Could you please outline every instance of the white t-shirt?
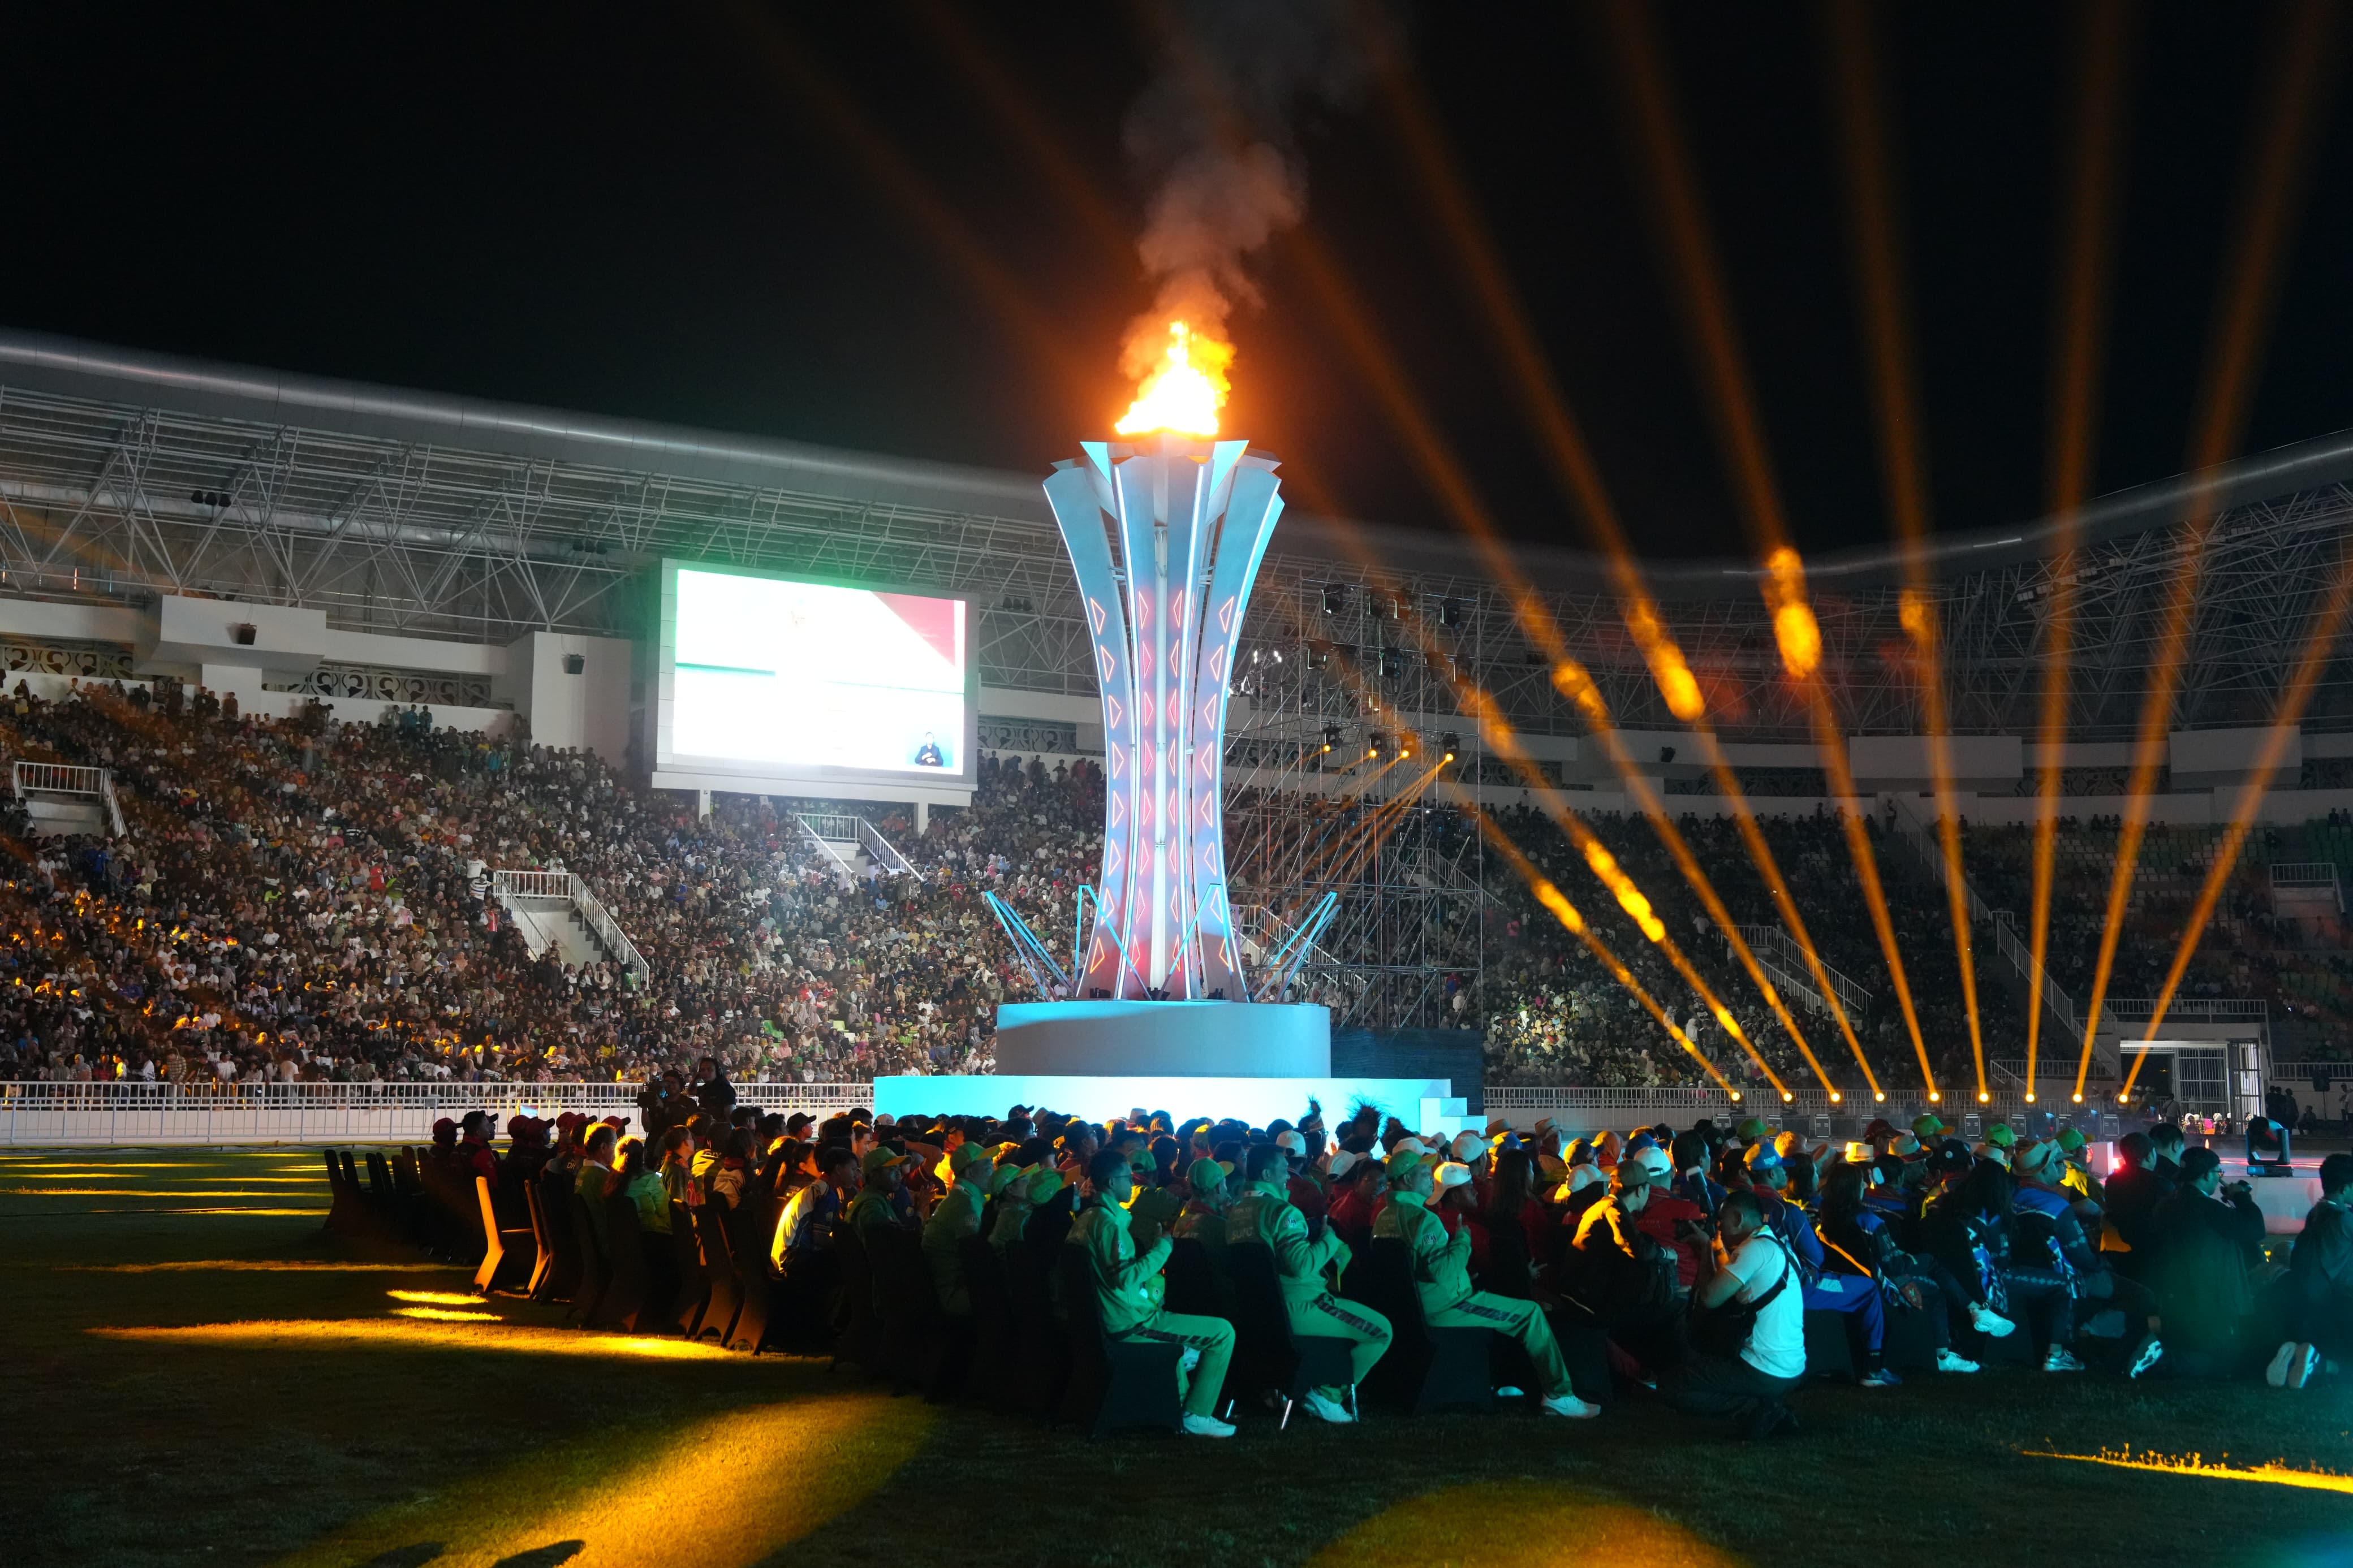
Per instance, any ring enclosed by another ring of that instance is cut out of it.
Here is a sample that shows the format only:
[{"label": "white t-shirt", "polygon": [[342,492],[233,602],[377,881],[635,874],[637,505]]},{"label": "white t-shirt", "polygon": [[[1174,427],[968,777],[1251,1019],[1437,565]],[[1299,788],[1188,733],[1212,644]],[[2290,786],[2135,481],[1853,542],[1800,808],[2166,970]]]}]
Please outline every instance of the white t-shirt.
[{"label": "white t-shirt", "polygon": [[1802,1285],[1789,1254],[1767,1231],[1749,1237],[1730,1258],[1726,1269],[1743,1282],[1733,1300],[1751,1304],[1773,1289],[1786,1268],[1789,1276],[1788,1284],[1757,1312],[1750,1337],[1740,1358],[1767,1376],[1796,1379],[1805,1372]]}]

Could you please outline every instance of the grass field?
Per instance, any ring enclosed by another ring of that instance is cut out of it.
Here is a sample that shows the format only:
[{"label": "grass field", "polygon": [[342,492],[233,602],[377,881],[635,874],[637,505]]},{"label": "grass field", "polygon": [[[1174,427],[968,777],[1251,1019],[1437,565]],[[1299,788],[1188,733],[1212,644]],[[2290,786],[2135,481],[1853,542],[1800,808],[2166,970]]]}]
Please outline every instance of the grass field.
[{"label": "grass field", "polygon": [[5,1346],[0,1473],[9,1479],[0,1564],[662,1564],[664,1568],[901,1563],[1504,1565],[1593,1559],[1656,1568],[1739,1562],[1992,1562],[2050,1554],[2072,1563],[2353,1564],[2353,1484],[2121,1468],[2064,1458],[2126,1449],[2237,1467],[2353,1474],[2353,1393],[2056,1378],[2021,1370],[1914,1381],[1892,1392],[1813,1386],[1797,1395],[1803,1435],[1754,1447],[1636,1398],[1595,1422],[1377,1417],[1351,1429],[1250,1417],[1230,1443],[1143,1436],[1105,1440],[889,1395],[814,1362],[743,1356],[561,1329],[561,1310],[501,1300],[471,1304],[461,1272],[358,1258],[320,1239],[327,1194],[315,1151],[10,1151],[0,1161],[0,1343]]}]

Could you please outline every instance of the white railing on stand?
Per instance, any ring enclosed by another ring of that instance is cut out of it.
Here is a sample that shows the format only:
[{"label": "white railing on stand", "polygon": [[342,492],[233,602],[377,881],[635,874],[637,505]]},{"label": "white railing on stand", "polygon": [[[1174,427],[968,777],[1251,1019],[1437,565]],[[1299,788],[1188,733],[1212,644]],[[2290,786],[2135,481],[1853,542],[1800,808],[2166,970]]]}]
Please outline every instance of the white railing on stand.
[{"label": "white railing on stand", "polygon": [[[1770,961],[1778,984],[1780,973],[1787,973],[1802,994],[1812,998],[1813,1009],[1827,1016],[1829,1010],[1811,985],[1809,964],[1803,948],[1778,925],[1741,925],[1736,928],[1741,938],[1762,963]],[[1821,966],[1836,996],[1851,1018],[1868,1016],[1872,1001],[1869,991],[1825,962]]]},{"label": "white railing on stand", "polygon": [[[484,1110],[503,1122],[516,1113],[551,1119],[565,1111],[622,1116],[642,1132],[637,1100],[643,1086],[634,1083],[389,1082],[182,1085],[128,1080],[100,1082],[0,1082],[0,1145],[305,1143],[427,1141],[435,1121]],[[752,1081],[735,1083],[738,1103],[787,1114],[801,1110],[819,1117],[873,1104],[871,1080],[810,1084]]]},{"label": "white railing on stand", "polygon": [[650,978],[650,967],[584,879],[574,872],[501,869],[492,873],[492,890],[511,909],[515,899],[540,899],[567,902],[597,942],[640,985]]},{"label": "white railing on stand", "polygon": [[104,807],[114,837],[123,837],[127,829],[114,791],[110,769],[92,765],[20,761],[12,763],[12,785],[16,797],[21,801],[30,793],[90,796],[99,801]]}]

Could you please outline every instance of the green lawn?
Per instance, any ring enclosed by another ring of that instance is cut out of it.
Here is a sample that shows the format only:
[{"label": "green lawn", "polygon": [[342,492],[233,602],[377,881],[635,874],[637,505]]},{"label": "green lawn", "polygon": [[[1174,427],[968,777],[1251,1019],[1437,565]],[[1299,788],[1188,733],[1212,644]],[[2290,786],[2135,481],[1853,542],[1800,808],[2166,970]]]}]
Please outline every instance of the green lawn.
[{"label": "green lawn", "polygon": [[1915,1381],[1894,1392],[1812,1387],[1797,1396],[1804,1434],[1756,1447],[1638,1400],[1596,1422],[1377,1417],[1349,1430],[1254,1417],[1227,1444],[1151,1436],[1089,1442],[1069,1432],[892,1397],[818,1363],[701,1353],[559,1330],[560,1310],[501,1300],[471,1307],[428,1299],[467,1289],[461,1272],[357,1256],[319,1238],[327,1194],[315,1151],[12,1151],[0,1157],[0,1341],[8,1350],[0,1467],[11,1484],[0,1562],[10,1564],[649,1564],[697,1568],[757,1563],[1347,1564],[1556,1563],[1581,1554],[1654,1567],[1740,1562],[2008,1561],[2036,1551],[2079,1563],[2329,1564],[2353,1563],[2353,1493],[2109,1468],[2040,1456],[2123,1449],[2353,1474],[2353,1395],[2335,1387],[2293,1395],[2253,1385],[2142,1384],[2015,1371]]}]

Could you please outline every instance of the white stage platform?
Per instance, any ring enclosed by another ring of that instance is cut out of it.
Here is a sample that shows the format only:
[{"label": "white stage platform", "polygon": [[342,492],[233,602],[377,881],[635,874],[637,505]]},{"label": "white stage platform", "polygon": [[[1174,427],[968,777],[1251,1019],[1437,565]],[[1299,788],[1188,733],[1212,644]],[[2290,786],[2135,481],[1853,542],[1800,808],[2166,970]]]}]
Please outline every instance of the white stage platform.
[{"label": "white stage platform", "polygon": [[874,1079],[874,1109],[879,1115],[1003,1115],[1015,1103],[1100,1121],[1140,1107],[1177,1116],[1236,1117],[1258,1127],[1278,1119],[1297,1121],[1312,1098],[1321,1105],[1329,1126],[1362,1099],[1421,1131],[1459,1131],[1465,1119],[1464,1103],[1446,1079],[1349,1078],[996,1074],[975,1076],[901,1076]]},{"label": "white stage platform", "polygon": [[1108,1074],[1184,1077],[1323,1079],[1330,1073],[1330,1010],[1316,1005],[1254,1004],[1210,1000],[1149,1001],[1101,999],[998,1005],[995,1052],[1000,1073],[1075,1077]]}]

